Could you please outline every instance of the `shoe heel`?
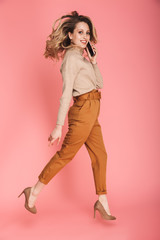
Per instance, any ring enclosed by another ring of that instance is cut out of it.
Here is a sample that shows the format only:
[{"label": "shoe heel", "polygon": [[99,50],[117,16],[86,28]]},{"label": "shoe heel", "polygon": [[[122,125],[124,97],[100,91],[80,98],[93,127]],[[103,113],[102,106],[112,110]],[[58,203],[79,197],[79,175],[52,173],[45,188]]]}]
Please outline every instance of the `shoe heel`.
[{"label": "shoe heel", "polygon": [[19,198],[24,192],[23,190],[18,197]]}]

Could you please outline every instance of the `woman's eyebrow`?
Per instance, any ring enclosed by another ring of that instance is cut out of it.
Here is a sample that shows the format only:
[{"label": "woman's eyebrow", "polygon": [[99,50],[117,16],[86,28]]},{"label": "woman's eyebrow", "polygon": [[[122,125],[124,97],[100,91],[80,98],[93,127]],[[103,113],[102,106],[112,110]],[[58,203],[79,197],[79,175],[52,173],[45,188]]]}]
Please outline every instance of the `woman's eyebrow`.
[{"label": "woman's eyebrow", "polygon": [[[84,30],[82,29],[77,29],[80,30]],[[90,33],[90,30],[86,30],[89,31]]]}]

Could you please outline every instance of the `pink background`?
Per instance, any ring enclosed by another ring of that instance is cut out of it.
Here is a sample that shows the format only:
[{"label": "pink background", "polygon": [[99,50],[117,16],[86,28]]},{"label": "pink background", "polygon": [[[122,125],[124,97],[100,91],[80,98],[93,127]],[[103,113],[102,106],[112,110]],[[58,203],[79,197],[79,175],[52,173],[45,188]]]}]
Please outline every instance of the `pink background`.
[{"label": "pink background", "polygon": [[[16,0],[12,1],[0,0],[0,27],[1,31],[0,44],[1,114],[0,123],[1,131],[0,200],[0,240],[57,239],[80,239],[143,240],[160,240],[160,233],[158,227],[159,214],[160,186],[159,178],[160,156],[159,144],[160,136],[160,110],[159,55],[160,31],[159,33],[160,2],[155,0],[105,0],[89,1],[40,0],[26,1]],[[96,27],[99,39],[97,61],[104,80],[104,86],[101,90],[102,94],[100,120],[106,148],[108,154],[107,179],[108,200],[111,213],[117,217],[116,221],[103,221],[97,211],[97,218],[93,219],[93,206],[97,198],[95,191],[90,159],[84,145],[72,161],[56,175],[40,194],[36,204],[38,211],[38,215],[32,215],[24,209],[24,197],[16,198],[25,187],[31,186],[37,181],[37,177],[43,168],[60,146],[67,130],[67,116],[63,130],[63,137],[58,147],[56,142],[52,147],[48,147],[48,136],[55,127],[62,88],[62,78],[59,70],[61,62],[55,63],[43,57],[46,39],[51,32],[52,25],[55,20],[65,14],[69,13],[75,9],[81,14],[90,16]]]}]

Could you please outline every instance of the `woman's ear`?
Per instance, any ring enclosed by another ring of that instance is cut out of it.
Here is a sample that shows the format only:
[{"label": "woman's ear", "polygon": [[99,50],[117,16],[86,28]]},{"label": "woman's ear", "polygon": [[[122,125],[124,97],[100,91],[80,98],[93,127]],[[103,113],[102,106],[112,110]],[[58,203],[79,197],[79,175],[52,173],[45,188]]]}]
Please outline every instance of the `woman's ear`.
[{"label": "woman's ear", "polygon": [[71,32],[68,32],[68,37],[69,35],[70,40],[72,40],[72,38],[71,34],[72,36]]}]

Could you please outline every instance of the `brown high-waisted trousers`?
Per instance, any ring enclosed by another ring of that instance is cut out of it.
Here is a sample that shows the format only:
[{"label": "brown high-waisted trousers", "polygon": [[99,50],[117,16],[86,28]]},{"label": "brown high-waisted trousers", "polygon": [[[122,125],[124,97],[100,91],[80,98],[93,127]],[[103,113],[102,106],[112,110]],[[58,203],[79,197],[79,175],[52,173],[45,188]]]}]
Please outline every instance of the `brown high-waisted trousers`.
[{"label": "brown high-waisted trousers", "polygon": [[73,96],[74,103],[70,108],[68,112],[68,131],[64,139],[60,150],[56,152],[54,156],[50,160],[44,168],[40,175],[39,174],[39,179],[42,183],[46,184],[68,163],[73,159],[76,154],[84,143],[91,159],[91,164],[93,171],[94,180],[96,192],[98,195],[107,193],[106,186],[106,174],[107,158],[107,154],[104,143],[102,135],[101,127],[98,121],[98,117],[100,112],[100,103],[101,93],[97,88],[87,93],[77,96]]}]

